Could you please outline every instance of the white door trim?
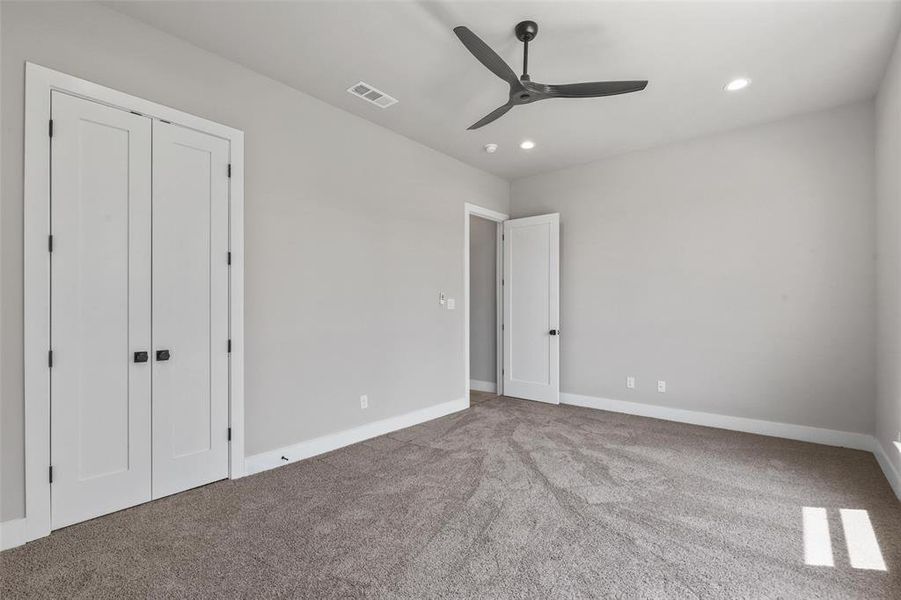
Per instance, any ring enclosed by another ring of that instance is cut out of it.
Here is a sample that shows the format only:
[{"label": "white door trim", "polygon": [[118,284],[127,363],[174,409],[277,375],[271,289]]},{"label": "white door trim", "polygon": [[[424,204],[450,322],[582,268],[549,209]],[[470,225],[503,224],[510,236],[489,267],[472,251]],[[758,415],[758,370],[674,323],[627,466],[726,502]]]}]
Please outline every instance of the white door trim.
[{"label": "white door trim", "polygon": [[244,135],[242,131],[31,63],[26,63],[25,139],[24,158],[24,359],[25,427],[25,542],[48,535],[51,529],[50,486],[48,476],[50,461],[50,398],[48,356],[50,341],[50,262],[48,248],[50,229],[50,140],[48,128],[51,115],[50,92],[56,90],[104,104],[166,121],[229,140],[232,171],[229,199],[230,218],[229,237],[232,265],[229,284],[230,300],[229,326],[232,343],[229,389],[229,414],[232,438],[229,450],[229,478],[238,478],[245,474],[244,447],[244,338],[243,318],[244,300]]},{"label": "white door trim", "polygon": [[503,222],[509,219],[508,215],[470,203],[464,203],[464,360],[464,387],[466,403],[469,403],[470,385],[470,216],[477,216],[497,223],[496,267],[497,305],[496,334],[497,343],[496,374],[496,394],[503,395],[503,336],[502,332],[503,316],[503,301],[502,288],[503,266],[503,245],[502,240]]}]

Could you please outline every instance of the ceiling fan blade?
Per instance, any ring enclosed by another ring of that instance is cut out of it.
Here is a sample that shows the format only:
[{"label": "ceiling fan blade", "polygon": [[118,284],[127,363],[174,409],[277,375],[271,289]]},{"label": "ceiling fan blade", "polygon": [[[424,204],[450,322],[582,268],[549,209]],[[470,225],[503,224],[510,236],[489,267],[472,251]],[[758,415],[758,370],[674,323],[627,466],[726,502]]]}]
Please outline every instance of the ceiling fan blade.
[{"label": "ceiling fan blade", "polygon": [[466,129],[471,130],[477,129],[492,122],[500,117],[510,110],[515,105],[511,103],[508,103],[499,107],[472,125]]},{"label": "ceiling fan blade", "polygon": [[459,26],[454,28],[454,32],[467,49],[486,67],[499,77],[511,85],[519,85],[519,78],[504,60],[482,40],[475,34],[465,26]]},{"label": "ceiling fan blade", "polygon": [[609,82],[594,82],[553,85],[544,85],[545,91],[548,97],[571,98],[590,98],[630,93],[640,91],[646,88],[648,81],[613,81]]}]

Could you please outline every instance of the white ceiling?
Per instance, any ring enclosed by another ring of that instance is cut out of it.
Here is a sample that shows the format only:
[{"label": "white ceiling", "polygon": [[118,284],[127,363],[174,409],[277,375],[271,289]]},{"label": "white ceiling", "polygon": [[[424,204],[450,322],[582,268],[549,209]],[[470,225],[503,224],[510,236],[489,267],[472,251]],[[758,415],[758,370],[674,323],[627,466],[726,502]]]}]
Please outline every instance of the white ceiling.
[{"label": "white ceiling", "polygon": [[[509,179],[586,162],[610,155],[872,97],[879,84],[901,24],[901,5],[898,1],[708,2],[610,2],[334,1],[324,2],[110,2],[115,9],[479,168]],[[530,46],[530,73],[534,82],[553,83],[624,79],[649,79],[645,92],[598,99],[556,99],[519,107],[481,130],[467,132],[465,128],[507,100],[507,86],[475,60],[453,34],[452,27],[465,24],[494,48],[518,74],[521,70],[521,45],[513,35],[514,24],[529,17],[539,23],[539,36]],[[361,79],[400,99],[400,103],[383,110],[345,92]],[[723,84],[739,74],[753,79],[753,85],[741,93],[725,94]],[[495,154],[484,154],[482,146],[490,141],[501,146]],[[537,143],[528,153],[517,146],[526,137]]]}]

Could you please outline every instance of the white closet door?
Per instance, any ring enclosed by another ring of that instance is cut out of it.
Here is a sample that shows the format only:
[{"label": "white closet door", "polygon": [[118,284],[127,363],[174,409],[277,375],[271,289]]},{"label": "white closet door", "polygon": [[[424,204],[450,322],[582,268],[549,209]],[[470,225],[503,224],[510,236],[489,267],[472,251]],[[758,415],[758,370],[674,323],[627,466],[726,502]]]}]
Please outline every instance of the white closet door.
[{"label": "white closet door", "polygon": [[153,498],[157,498],[228,477],[228,264],[228,171],[229,145],[228,141],[171,124],[153,121],[153,325]]},{"label": "white closet door", "polygon": [[51,226],[53,250],[51,257],[51,452],[53,483],[51,489],[51,528],[58,528],[147,501],[151,496],[151,364],[135,361],[135,352],[150,351],[151,179],[151,119],[53,91],[52,96],[53,136],[51,142]]},{"label": "white closet door", "polygon": [[559,404],[559,214],[550,214],[505,221],[504,229],[504,395]]}]

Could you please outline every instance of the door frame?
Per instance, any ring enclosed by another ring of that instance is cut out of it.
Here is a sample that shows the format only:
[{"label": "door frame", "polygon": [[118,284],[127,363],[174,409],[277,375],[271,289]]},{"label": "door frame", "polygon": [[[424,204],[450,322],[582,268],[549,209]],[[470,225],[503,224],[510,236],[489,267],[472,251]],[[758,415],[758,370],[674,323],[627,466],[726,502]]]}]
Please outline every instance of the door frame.
[{"label": "door frame", "polygon": [[509,219],[508,215],[467,202],[464,206],[464,360],[464,387],[467,406],[470,401],[470,253],[470,216],[476,216],[496,223],[496,307],[497,311],[496,326],[496,394],[503,395],[503,273],[503,222]]},{"label": "door frame", "polygon": [[51,91],[57,91],[116,108],[169,122],[227,140],[230,144],[231,177],[229,184],[229,247],[231,254],[229,285],[229,331],[232,347],[229,363],[229,424],[233,431],[229,449],[229,479],[239,478],[245,474],[244,437],[244,135],[242,131],[26,61],[24,165],[24,372],[25,438],[25,542],[51,534],[51,490],[48,475],[50,463],[50,373],[48,361],[50,346],[50,254],[47,247],[50,230],[50,138],[48,127],[51,117]]}]

